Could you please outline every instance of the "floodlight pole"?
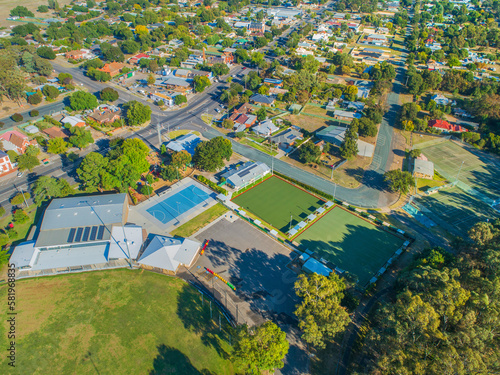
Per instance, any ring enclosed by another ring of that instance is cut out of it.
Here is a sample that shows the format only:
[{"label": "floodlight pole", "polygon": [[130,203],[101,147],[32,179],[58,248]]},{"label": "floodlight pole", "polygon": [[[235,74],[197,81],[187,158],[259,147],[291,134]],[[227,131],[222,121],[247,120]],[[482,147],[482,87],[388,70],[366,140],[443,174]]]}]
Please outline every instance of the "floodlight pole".
[{"label": "floodlight pole", "polygon": [[457,175],[455,182],[455,186],[457,184],[458,180],[462,167],[464,163],[464,162],[463,160],[461,164],[458,172]]},{"label": "floodlight pole", "polygon": [[334,187],[334,192],[333,197],[335,200],[336,195],[336,191],[337,185],[335,182]]}]

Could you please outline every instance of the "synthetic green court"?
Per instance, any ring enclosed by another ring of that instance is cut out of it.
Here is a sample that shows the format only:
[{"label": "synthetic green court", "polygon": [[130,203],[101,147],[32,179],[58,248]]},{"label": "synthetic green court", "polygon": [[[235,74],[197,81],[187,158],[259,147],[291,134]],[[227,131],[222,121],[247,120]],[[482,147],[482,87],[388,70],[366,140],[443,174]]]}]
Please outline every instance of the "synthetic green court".
[{"label": "synthetic green court", "polygon": [[290,224],[292,220],[292,227],[304,220],[307,216],[325,203],[324,201],[312,195],[277,177],[273,176],[233,199],[232,201],[249,212],[255,215],[279,230],[285,233],[289,230]]},{"label": "synthetic green court", "polygon": [[457,175],[459,180],[484,195],[492,199],[497,199],[500,195],[500,158],[474,149],[469,149],[449,140],[448,141],[426,147],[422,149],[422,153],[435,164],[435,169],[451,182],[455,182]]},{"label": "synthetic green court", "polygon": [[323,258],[340,268],[358,277],[358,284],[363,287],[387,261],[396,250],[405,242],[398,237],[381,229],[349,212],[342,208],[337,206],[299,235],[295,240],[304,249],[308,249],[314,252],[317,257]]},{"label": "synthetic green court", "polygon": [[466,233],[475,223],[489,219],[493,219],[499,216],[499,213],[482,201],[467,193],[457,187],[451,187],[453,188],[443,189],[433,195],[420,197],[417,202],[421,203],[433,213],[431,215],[427,214],[432,220],[433,214],[455,228],[461,233]]}]

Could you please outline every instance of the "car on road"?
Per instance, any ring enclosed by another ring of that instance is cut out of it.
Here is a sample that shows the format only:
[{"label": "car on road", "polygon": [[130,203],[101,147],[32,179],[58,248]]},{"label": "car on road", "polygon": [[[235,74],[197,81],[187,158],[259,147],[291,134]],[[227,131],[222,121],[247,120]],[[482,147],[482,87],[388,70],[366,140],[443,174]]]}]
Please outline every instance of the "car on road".
[{"label": "car on road", "polygon": [[221,111],[217,108],[215,108],[215,111],[218,113]]},{"label": "car on road", "polygon": [[24,174],[24,172],[18,172],[17,177],[22,177]]}]

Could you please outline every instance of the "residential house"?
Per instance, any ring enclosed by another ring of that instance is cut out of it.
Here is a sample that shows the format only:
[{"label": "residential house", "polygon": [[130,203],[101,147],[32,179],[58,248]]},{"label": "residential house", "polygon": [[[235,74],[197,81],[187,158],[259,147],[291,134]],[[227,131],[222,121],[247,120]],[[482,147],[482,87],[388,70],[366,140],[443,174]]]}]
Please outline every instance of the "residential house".
[{"label": "residential house", "polygon": [[87,117],[100,124],[109,123],[113,123],[121,118],[119,108],[115,107],[116,106],[101,105],[87,115]]},{"label": "residential house", "polygon": [[448,98],[441,94],[436,94],[431,97],[431,98],[437,105],[441,105],[445,106],[453,102],[449,99]]},{"label": "residential house", "polygon": [[101,72],[105,72],[109,74],[110,74],[111,77],[114,77],[120,74],[122,69],[125,67],[125,64],[117,62],[113,62],[111,63],[106,63],[103,67],[99,69]]},{"label": "residential house", "polygon": [[303,139],[301,132],[295,128],[291,127],[286,130],[276,135],[271,138],[271,142],[278,145],[281,149],[288,149],[294,146],[296,142]]},{"label": "residential house", "polygon": [[169,142],[166,146],[167,150],[171,152],[175,152],[186,151],[193,156],[196,146],[202,141],[199,137],[193,134],[186,134],[174,140]]},{"label": "residential house", "polygon": [[226,184],[237,191],[261,179],[272,172],[266,164],[259,162],[248,161],[233,169],[233,167],[226,172],[221,175],[221,179],[223,178],[226,182]]},{"label": "residential house", "polygon": [[270,136],[274,133],[280,129],[276,126],[275,126],[272,120],[269,119],[262,122],[261,122],[257,125],[255,125],[252,129],[253,132],[261,136],[266,137]]},{"label": "residential house", "polygon": [[343,142],[345,138],[345,134],[347,129],[346,127],[334,126],[329,126],[317,132],[316,133],[316,137],[324,141],[336,146],[340,146]]},{"label": "residential house", "polygon": [[146,59],[150,59],[150,56],[144,53],[139,53],[134,56],[130,58],[129,58],[128,62],[129,64],[133,64],[135,65],[139,64],[141,59],[146,58]]},{"label": "residential house", "polygon": [[92,196],[83,196],[53,199],[45,211],[40,225],[33,240],[17,245],[13,252],[10,263],[15,264],[17,278],[32,276],[98,269],[124,267],[130,267],[131,262],[137,258],[141,250],[145,234],[140,226],[127,224],[128,208],[127,193]]},{"label": "residential house", "polygon": [[434,165],[431,161],[427,160],[423,160],[418,158],[414,158],[412,162],[412,175],[417,178],[430,179],[431,181],[434,177]]},{"label": "residential house", "polygon": [[463,126],[451,124],[444,120],[432,120],[428,122],[428,126],[439,130],[443,132],[467,132],[467,129],[462,127]]},{"label": "residential house", "polygon": [[47,128],[42,130],[42,132],[50,137],[51,139],[59,137],[64,139],[69,137],[70,133],[64,128],[62,128],[58,126],[53,126],[49,128]]},{"label": "residential house", "polygon": [[330,111],[334,111],[338,108],[336,106],[339,100],[338,98],[334,98],[333,100],[330,100],[326,106],[326,109]]},{"label": "residential house", "polygon": [[387,37],[385,35],[369,34],[366,39],[366,43],[367,43],[380,46],[385,45],[387,45],[388,41]]},{"label": "residential house", "polygon": [[175,49],[183,46],[184,44],[185,43],[181,40],[177,39],[171,39],[168,44]]},{"label": "residential house", "polygon": [[359,119],[363,116],[362,115],[361,113],[345,111],[341,110],[334,110],[333,113],[333,117],[338,120],[347,121],[351,121],[354,119]]},{"label": "residential house", "polygon": [[348,101],[343,104],[347,106],[347,109],[352,110],[356,112],[361,112],[363,111],[365,107],[365,103],[361,102],[352,102]]},{"label": "residential house", "polygon": [[81,118],[77,116],[65,116],[60,122],[63,124],[69,124],[70,126],[85,127],[86,125],[85,121]]},{"label": "residential house", "polygon": [[95,55],[88,49],[82,49],[80,50],[75,50],[67,52],[65,54],[66,59],[78,60],[87,59],[91,59],[95,57]]},{"label": "residential house", "polygon": [[275,88],[282,88],[283,86],[283,80],[279,79],[265,78],[264,80],[264,84],[271,86]]},{"label": "residential house", "polygon": [[253,111],[253,107],[248,103],[242,103],[238,108],[234,109],[234,113],[235,112],[243,114],[251,114]]},{"label": "residential house", "polygon": [[167,274],[175,275],[181,266],[188,268],[192,265],[201,247],[200,242],[185,238],[177,238],[159,235],[155,235],[137,261],[143,269],[157,270]]},{"label": "residential house", "polygon": [[12,163],[7,153],[0,151],[0,177],[10,173],[14,171],[16,169]]},{"label": "residential house", "polygon": [[373,86],[373,82],[367,81],[363,81],[359,80],[361,81],[357,81],[354,83],[358,89],[357,97],[360,98],[368,98],[370,91]]},{"label": "residential house", "polygon": [[248,31],[252,33],[262,33],[262,35],[265,31],[265,24],[261,22],[251,22],[248,27]]},{"label": "residential house", "polygon": [[234,62],[235,58],[231,50],[225,49],[224,51],[220,51],[216,49],[212,48],[203,48],[203,59],[206,64],[210,66],[214,64],[219,63],[230,65]]},{"label": "residential house", "polygon": [[264,95],[260,94],[254,94],[249,98],[250,102],[258,104],[264,106],[269,106],[273,105],[275,101],[275,97],[271,96]]},{"label": "residential house", "polygon": [[[239,131],[249,128],[255,124],[257,120],[257,116],[249,114],[241,114],[237,112],[233,112],[233,114],[228,118],[234,122],[234,128],[239,130],[237,131]],[[242,126],[243,124],[244,128]]]},{"label": "residential house", "polygon": [[30,141],[29,138],[18,131],[8,131],[0,135],[0,139],[3,144],[3,148],[8,151],[8,150],[12,150],[19,154],[24,154],[28,146],[33,145],[37,145],[37,141],[34,139]]}]

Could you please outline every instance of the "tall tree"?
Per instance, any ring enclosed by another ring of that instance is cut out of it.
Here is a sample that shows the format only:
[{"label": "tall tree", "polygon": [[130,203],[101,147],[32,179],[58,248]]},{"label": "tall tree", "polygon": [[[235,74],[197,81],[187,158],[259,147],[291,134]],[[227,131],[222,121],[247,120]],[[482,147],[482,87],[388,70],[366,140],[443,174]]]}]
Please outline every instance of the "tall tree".
[{"label": "tall tree", "polygon": [[241,371],[245,373],[260,374],[264,371],[272,371],[277,368],[282,368],[284,364],[283,360],[289,349],[289,344],[286,338],[286,333],[281,330],[275,323],[268,321],[260,326],[250,329],[246,325],[239,327],[233,351],[232,358],[236,367]]},{"label": "tall tree", "polygon": [[350,320],[349,316],[346,310],[340,303],[344,295],[345,285],[343,281],[333,272],[327,277],[314,273],[307,275],[301,274],[295,284],[294,288],[298,297],[301,299],[301,303],[297,306],[295,313],[299,320],[299,327],[303,332],[302,338],[307,342],[319,348],[325,348],[327,342],[334,339],[336,335],[344,330]]},{"label": "tall tree", "polygon": [[389,184],[389,188],[394,192],[398,192],[401,194],[406,194],[409,192],[410,188],[414,183],[412,175],[407,171],[402,171],[399,169],[389,171],[384,174],[385,179]]}]

